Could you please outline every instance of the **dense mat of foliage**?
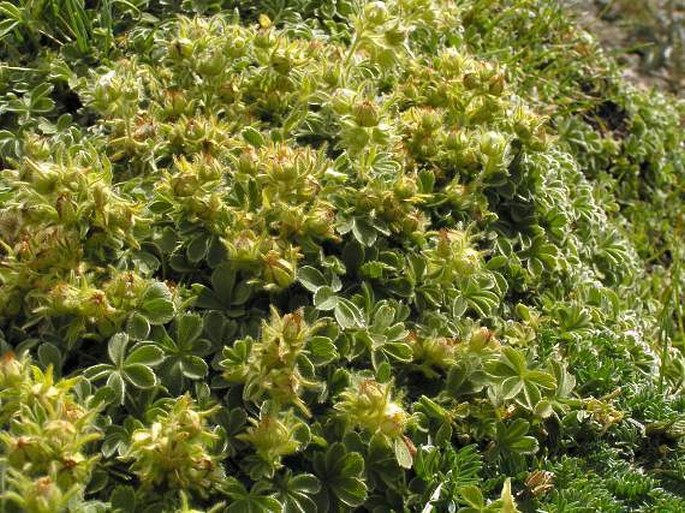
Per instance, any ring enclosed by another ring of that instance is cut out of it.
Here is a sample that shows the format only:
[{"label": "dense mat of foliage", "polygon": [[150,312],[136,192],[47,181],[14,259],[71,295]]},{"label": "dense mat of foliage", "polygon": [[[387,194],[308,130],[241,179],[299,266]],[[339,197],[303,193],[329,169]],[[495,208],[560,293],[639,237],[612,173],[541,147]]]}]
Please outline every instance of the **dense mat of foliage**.
[{"label": "dense mat of foliage", "polygon": [[276,512],[410,511],[685,512],[685,317],[682,310],[685,167],[682,106],[667,97],[631,90],[589,36],[576,29],[552,0],[470,0],[146,2],[0,1],[0,329],[0,484],[2,512]]}]

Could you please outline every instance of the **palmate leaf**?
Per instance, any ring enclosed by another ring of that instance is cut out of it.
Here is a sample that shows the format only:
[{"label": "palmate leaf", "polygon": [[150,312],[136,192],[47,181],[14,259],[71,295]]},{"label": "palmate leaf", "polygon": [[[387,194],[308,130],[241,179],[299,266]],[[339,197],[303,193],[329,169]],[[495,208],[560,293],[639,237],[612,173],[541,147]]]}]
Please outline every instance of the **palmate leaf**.
[{"label": "palmate leaf", "polygon": [[461,291],[458,297],[463,299],[467,307],[471,309],[480,317],[486,317],[492,313],[497,307],[500,301],[499,295],[494,289],[496,284],[489,280],[483,280],[469,279],[466,285]]},{"label": "palmate leaf", "polygon": [[[365,457],[365,465],[368,484],[369,488],[385,487],[396,490],[401,489],[404,478],[403,472],[398,472],[398,465],[399,459],[394,448],[394,443],[392,446],[381,434],[375,434],[371,439],[368,445],[367,453]],[[411,454],[405,454],[401,456],[404,457],[409,466],[413,463]],[[401,443],[406,449],[406,445],[402,441],[398,439],[395,443]]]},{"label": "palmate leaf", "polygon": [[497,444],[497,450],[501,453],[528,454],[532,454],[536,453],[539,447],[537,439],[527,434],[530,428],[530,423],[524,419],[518,418],[507,424],[503,423],[498,423],[497,428],[497,432],[495,440]]},{"label": "palmate leaf", "polygon": [[174,324],[175,337],[171,337],[164,328],[157,328],[157,339],[165,354],[165,360],[158,370],[163,382],[174,390],[179,390],[187,379],[194,380],[199,380],[207,375],[209,368],[203,357],[211,351],[212,344],[209,340],[202,338],[204,322],[202,317],[196,314],[186,313],[179,315]]},{"label": "palmate leaf", "polygon": [[500,358],[488,366],[488,371],[491,383],[490,388],[491,396],[497,401],[504,401],[512,399],[529,410],[533,411],[542,398],[553,393],[557,385],[555,375],[544,371],[529,369],[525,357],[521,351],[510,347],[504,347],[502,351]]},{"label": "palmate leaf", "polygon": [[230,498],[230,504],[226,510],[227,513],[277,513],[283,510],[280,502],[273,497],[267,495],[258,487],[249,490],[235,478],[229,477],[225,482],[221,484],[221,489],[224,494]]},{"label": "palmate leaf", "polygon": [[275,491],[275,497],[281,503],[283,513],[317,513],[317,506],[313,498],[320,490],[321,486],[318,479],[313,474],[294,474],[289,469],[285,473],[275,476],[273,480],[272,486]]},{"label": "palmate leaf", "polygon": [[413,359],[413,350],[406,341],[409,334],[403,321],[406,317],[407,310],[400,304],[384,300],[374,304],[373,295],[366,294],[365,301],[366,318],[363,327],[354,334],[354,339],[361,347],[365,347],[371,355],[373,368],[377,370],[382,366],[394,361],[407,363]]},{"label": "palmate leaf", "polygon": [[322,489],[316,499],[317,504],[322,512],[329,511],[330,507],[339,501],[350,507],[357,507],[363,504],[367,496],[367,488],[363,480],[364,464],[364,459],[361,454],[347,451],[342,443],[335,443],[324,453],[319,452],[315,456],[313,461],[315,472],[321,483]]},{"label": "palmate leaf", "polygon": [[120,404],[124,404],[127,391],[127,385],[140,389],[150,389],[156,387],[158,383],[158,378],[152,368],[162,363],[165,357],[164,352],[160,347],[148,343],[136,344],[129,352],[129,337],[124,333],[117,333],[111,337],[107,349],[111,364],[97,364],[86,369],[84,375],[94,382],[106,379],[106,384],[113,392],[114,399]]}]

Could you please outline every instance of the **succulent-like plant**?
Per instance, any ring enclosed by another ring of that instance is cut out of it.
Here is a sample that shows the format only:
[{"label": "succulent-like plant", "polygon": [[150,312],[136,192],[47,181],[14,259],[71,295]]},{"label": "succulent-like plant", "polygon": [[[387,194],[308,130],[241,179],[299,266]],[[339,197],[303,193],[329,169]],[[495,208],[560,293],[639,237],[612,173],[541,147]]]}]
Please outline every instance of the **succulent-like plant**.
[{"label": "succulent-like plant", "polygon": [[610,59],[549,0],[343,0],[128,2],[0,1],[0,182],[0,509],[9,511],[345,512],[350,511],[682,511],[684,345],[682,290],[683,104],[661,95],[630,89]]}]

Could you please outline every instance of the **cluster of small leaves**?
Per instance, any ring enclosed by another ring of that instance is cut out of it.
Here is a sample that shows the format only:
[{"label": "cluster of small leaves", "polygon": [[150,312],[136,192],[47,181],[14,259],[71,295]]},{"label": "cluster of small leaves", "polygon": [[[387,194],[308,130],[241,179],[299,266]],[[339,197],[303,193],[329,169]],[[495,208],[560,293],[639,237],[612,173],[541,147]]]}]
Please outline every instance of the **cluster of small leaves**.
[{"label": "cluster of small leaves", "polygon": [[197,511],[228,512],[461,511],[465,512],[679,510],[685,485],[685,403],[675,398],[684,384],[680,255],[667,224],[681,218],[683,142],[677,103],[628,89],[593,43],[562,16],[555,2],[532,0],[257,1],[161,3],[102,2],[104,10],[56,0],[42,11],[1,2],[0,51],[13,65],[0,69],[0,323],[3,335],[0,397],[3,507],[27,511]]}]

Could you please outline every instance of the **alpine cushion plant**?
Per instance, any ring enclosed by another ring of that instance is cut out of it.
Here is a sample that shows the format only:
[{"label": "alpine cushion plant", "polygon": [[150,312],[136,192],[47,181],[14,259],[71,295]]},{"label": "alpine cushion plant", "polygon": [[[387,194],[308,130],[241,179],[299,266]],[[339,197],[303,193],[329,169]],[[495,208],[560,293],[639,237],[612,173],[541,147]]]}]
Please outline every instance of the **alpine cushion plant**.
[{"label": "alpine cushion plant", "polygon": [[685,379],[682,250],[684,172],[683,105],[674,99],[632,89],[588,35],[579,30],[554,1],[534,0],[243,1],[166,3],[53,1],[42,4],[1,2],[0,79],[0,507],[12,512],[194,512],[683,511],[685,507]]}]

